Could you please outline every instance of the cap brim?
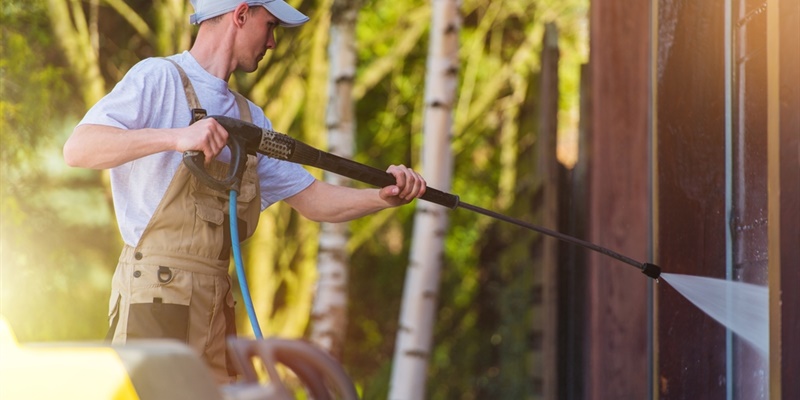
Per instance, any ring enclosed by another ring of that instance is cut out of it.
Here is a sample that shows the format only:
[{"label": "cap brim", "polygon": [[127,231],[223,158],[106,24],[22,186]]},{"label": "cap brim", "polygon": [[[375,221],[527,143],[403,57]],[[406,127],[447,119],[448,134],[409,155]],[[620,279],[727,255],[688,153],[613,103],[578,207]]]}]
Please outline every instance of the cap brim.
[{"label": "cap brim", "polygon": [[309,20],[309,17],[300,12],[284,1],[280,0],[277,0],[264,4],[264,7],[280,21],[280,25],[286,27],[294,27],[299,26],[305,23]]}]

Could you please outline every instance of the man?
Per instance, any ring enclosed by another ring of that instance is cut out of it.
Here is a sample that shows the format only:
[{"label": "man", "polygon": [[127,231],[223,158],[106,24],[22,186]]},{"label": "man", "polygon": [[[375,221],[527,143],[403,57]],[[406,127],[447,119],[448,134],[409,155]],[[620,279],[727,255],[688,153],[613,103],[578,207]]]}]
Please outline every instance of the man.
[{"label": "man", "polygon": [[[108,95],[91,108],[63,147],[65,160],[71,166],[110,170],[114,206],[124,245],[113,279],[109,310],[109,337],[116,343],[125,343],[127,339],[163,337],[182,339],[199,352],[221,382],[229,382],[233,374],[226,360],[225,337],[235,333],[229,275],[230,235],[228,229],[228,194],[204,186],[182,164],[182,152],[189,150],[203,151],[209,171],[225,171],[231,154],[225,146],[228,133],[212,118],[201,118],[205,115],[223,115],[250,121],[266,129],[272,126],[260,108],[229,89],[227,83],[234,70],[255,71],[266,51],[275,47],[274,29],[278,26],[300,26],[309,19],[282,0],[191,0],[196,12],[190,22],[201,25],[191,50],[166,58],[150,58],[135,65]],[[390,207],[408,203],[426,192],[425,180],[405,166],[391,166],[388,170],[398,183],[381,189],[357,189],[335,186],[316,180],[300,166],[260,156],[249,158],[237,204],[241,238],[253,234],[261,210],[282,199],[306,217],[315,221],[338,222],[350,220]]]}]

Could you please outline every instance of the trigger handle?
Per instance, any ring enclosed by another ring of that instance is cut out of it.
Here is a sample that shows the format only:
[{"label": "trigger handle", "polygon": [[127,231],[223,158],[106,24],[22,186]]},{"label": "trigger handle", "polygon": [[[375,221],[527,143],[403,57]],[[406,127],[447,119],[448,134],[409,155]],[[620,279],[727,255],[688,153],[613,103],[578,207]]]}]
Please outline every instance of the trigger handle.
[{"label": "trigger handle", "polygon": [[205,168],[205,157],[203,152],[192,150],[183,152],[183,162],[192,173],[203,183],[213,189],[224,192],[230,190],[239,191],[242,177],[246,168],[247,154],[243,147],[242,143],[233,136],[229,134],[226,146],[229,147],[231,154],[231,167],[229,168],[227,176],[223,179],[216,179],[207,172]]}]

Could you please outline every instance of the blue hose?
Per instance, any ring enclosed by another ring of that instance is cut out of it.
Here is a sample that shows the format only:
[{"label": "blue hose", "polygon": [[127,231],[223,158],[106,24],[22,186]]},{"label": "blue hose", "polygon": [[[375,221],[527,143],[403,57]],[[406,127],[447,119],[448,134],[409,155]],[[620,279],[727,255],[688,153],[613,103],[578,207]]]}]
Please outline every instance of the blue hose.
[{"label": "blue hose", "polygon": [[237,275],[245,306],[254,334],[257,339],[264,339],[258,322],[246,278],[241,253],[238,231],[237,201],[238,193],[236,190],[231,190],[229,200],[230,205],[229,209],[231,236],[231,243]]}]

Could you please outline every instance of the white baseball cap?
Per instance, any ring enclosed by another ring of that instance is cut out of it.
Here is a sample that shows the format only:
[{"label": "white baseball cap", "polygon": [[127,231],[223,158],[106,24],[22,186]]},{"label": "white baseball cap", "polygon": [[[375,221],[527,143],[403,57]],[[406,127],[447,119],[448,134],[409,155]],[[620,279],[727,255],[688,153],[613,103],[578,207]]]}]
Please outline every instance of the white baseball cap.
[{"label": "white baseball cap", "polygon": [[233,11],[240,3],[246,3],[250,6],[262,6],[266,9],[280,21],[280,25],[286,27],[294,27],[302,25],[310,19],[283,0],[190,0],[195,12],[190,17],[190,23],[194,24],[198,24],[205,20]]}]

